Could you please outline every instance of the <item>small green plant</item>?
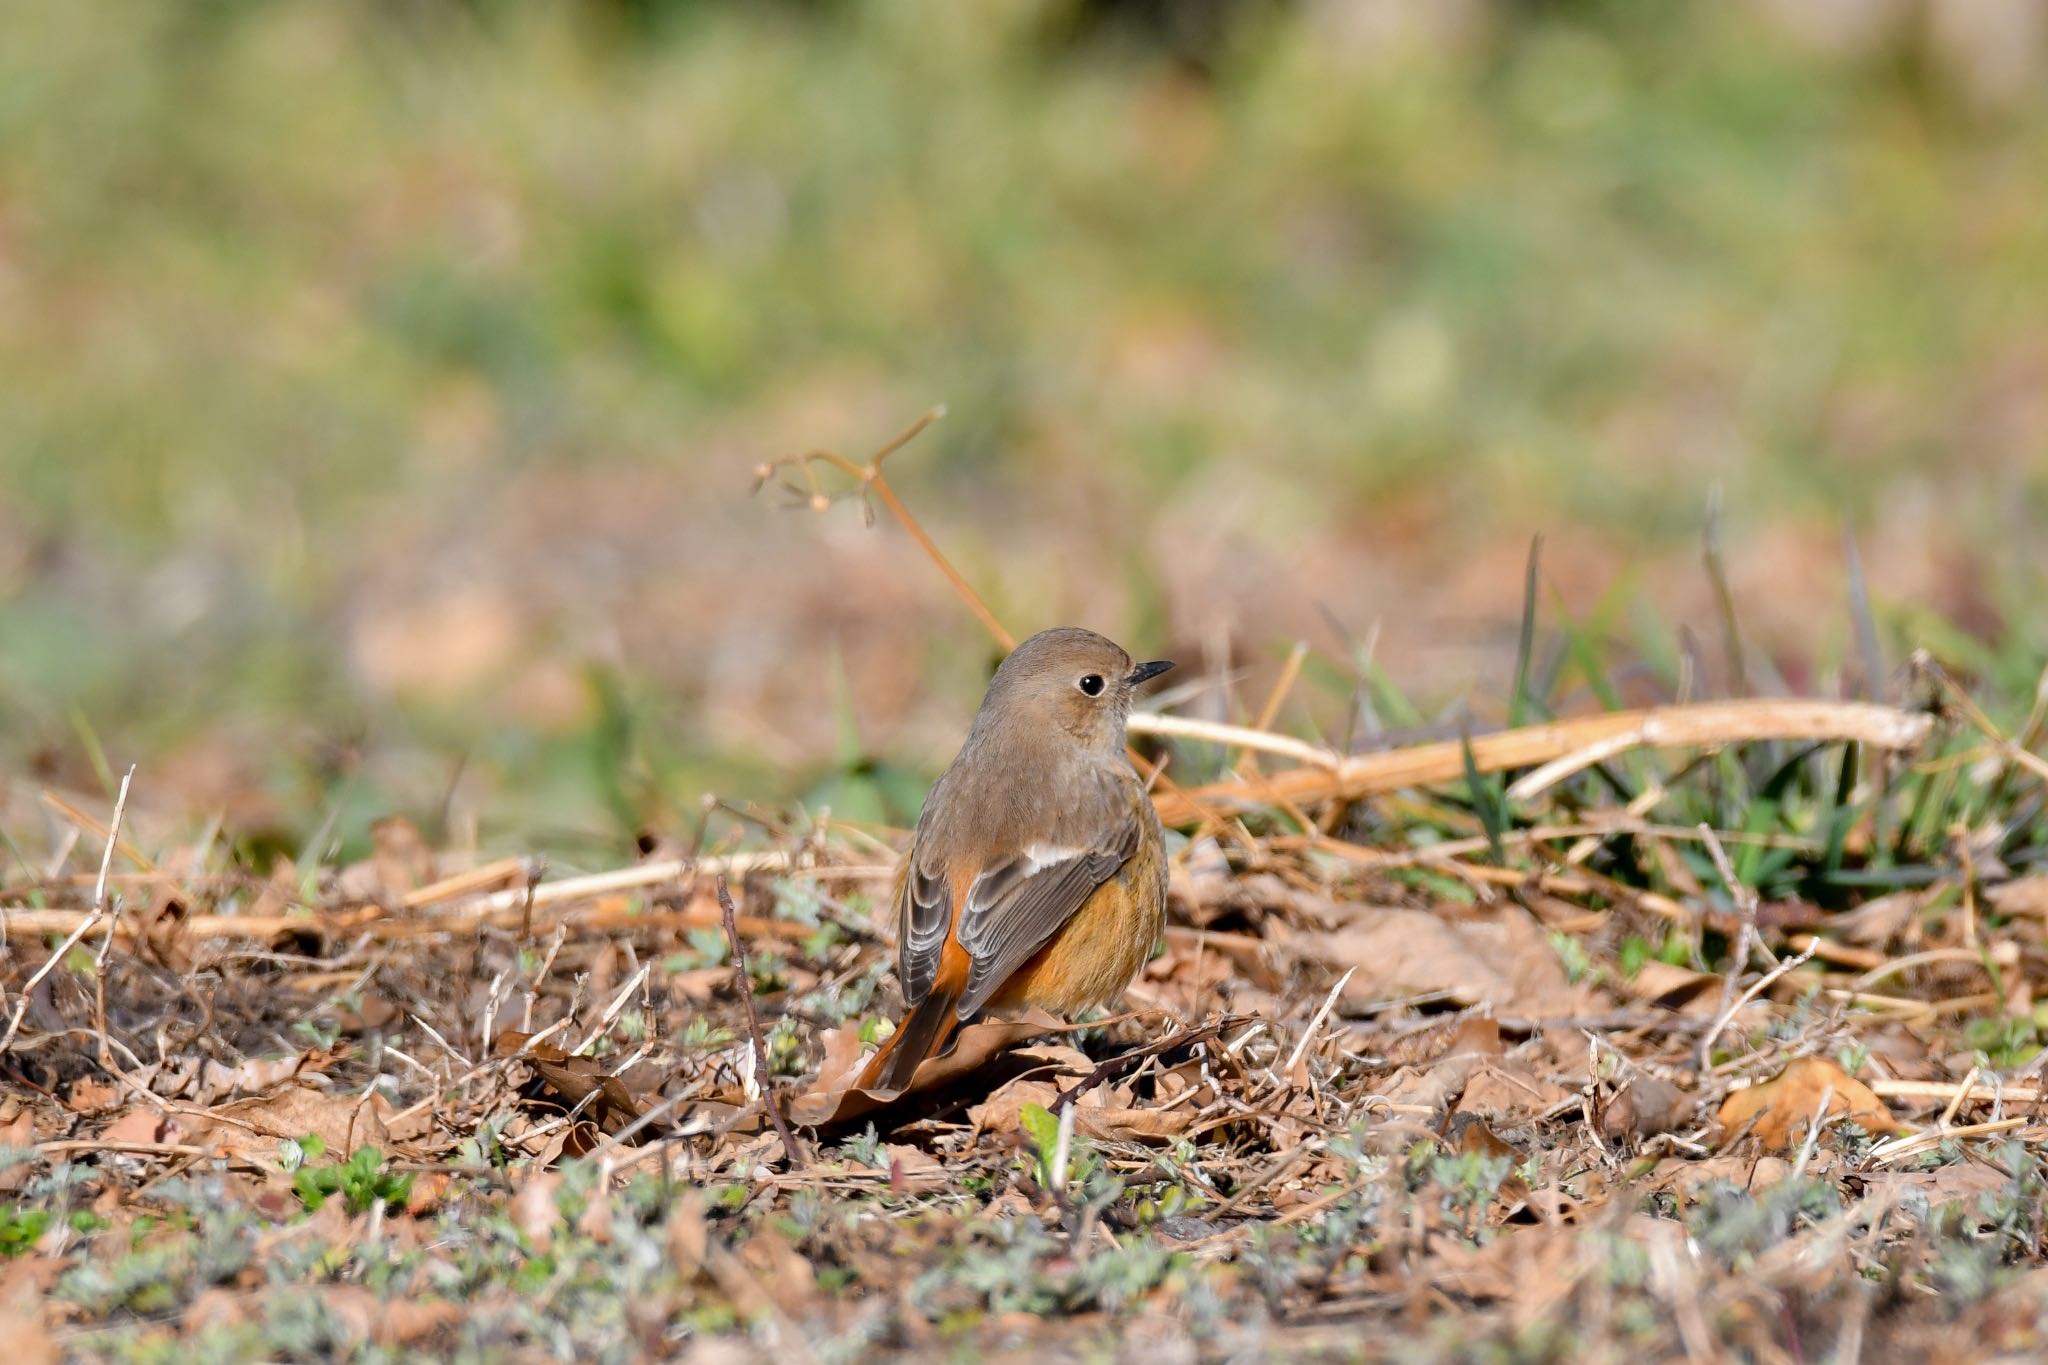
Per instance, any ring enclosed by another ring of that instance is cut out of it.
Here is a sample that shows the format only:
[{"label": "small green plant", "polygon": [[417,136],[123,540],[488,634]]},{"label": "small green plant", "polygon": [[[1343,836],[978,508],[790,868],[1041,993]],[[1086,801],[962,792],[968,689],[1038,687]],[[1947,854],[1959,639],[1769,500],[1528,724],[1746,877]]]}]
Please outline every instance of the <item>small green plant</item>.
[{"label": "small green plant", "polygon": [[697,966],[706,968],[724,965],[729,958],[730,944],[721,929],[707,926],[690,930],[686,939],[694,952]]},{"label": "small green plant", "polygon": [[775,916],[808,926],[818,925],[821,918],[820,892],[812,882],[779,877],[772,883],[771,888],[775,903]]},{"label": "small green plant", "polygon": [[839,1026],[849,1019],[863,1016],[887,968],[885,963],[878,960],[857,977],[837,984],[824,984],[799,998],[792,1013],[813,1015],[829,1026]]},{"label": "small green plant", "polygon": [[801,1076],[806,1070],[803,1043],[797,1020],[785,1015],[768,1032],[765,1039],[768,1066],[772,1074],[788,1076]]},{"label": "small green plant", "polygon": [[714,1050],[730,1045],[736,1036],[730,1030],[714,1025],[707,1016],[699,1015],[692,1019],[677,1038],[678,1045],[687,1050],[698,1051]]},{"label": "small green plant", "polygon": [[1625,978],[1633,979],[1653,956],[1653,950],[1648,940],[1639,935],[1631,935],[1621,944],[1618,954],[1618,965]]},{"label": "small green plant", "polygon": [[1165,1185],[1158,1193],[1139,1198],[1132,1212],[1141,1226],[1150,1226],[1170,1218],[1196,1214],[1208,1206],[1208,1201],[1198,1192],[1192,1192],[1182,1185]]},{"label": "small green plant", "polygon": [[845,933],[837,924],[827,921],[822,923],[803,940],[802,952],[805,959],[814,962],[823,962],[834,948],[845,941]]},{"label": "small green plant", "polygon": [[630,1009],[622,1012],[614,1024],[618,1032],[627,1042],[636,1045],[647,1040],[652,1032],[648,1013],[637,1009]]},{"label": "small green plant", "polygon": [[9,1204],[0,1208],[0,1257],[12,1258],[34,1247],[48,1227],[50,1215],[47,1210],[16,1204]]},{"label": "small green plant", "polygon": [[1549,936],[1550,941],[1564,967],[1569,981],[1574,984],[1582,982],[1595,974],[1595,969],[1581,940],[1571,935],[1553,931]]},{"label": "small green plant", "polygon": [[1963,1029],[1963,1038],[1966,1044],[1982,1053],[1989,1065],[2001,1071],[2024,1065],[2040,1053],[2042,1045],[2041,1031],[2032,1018],[2000,1014],[1970,1021]]},{"label": "small green plant", "polygon": [[1054,1184],[1053,1174],[1058,1157],[1058,1141],[1059,1119],[1044,1107],[1033,1103],[1026,1103],[1020,1111],[1020,1127],[1033,1144],[1035,1161],[1035,1175],[1041,1185],[1049,1188]]},{"label": "small green plant", "polygon": [[689,931],[686,936],[687,948],[664,957],[661,964],[664,971],[676,973],[714,968],[727,964],[731,947],[720,927],[704,926]]},{"label": "small green plant", "polygon": [[1434,1156],[1430,1164],[1430,1178],[1440,1191],[1445,1210],[1461,1219],[1468,1236],[1477,1236],[1483,1227],[1485,1211],[1514,1165],[1508,1157],[1490,1156],[1476,1151],[1449,1156]]},{"label": "small green plant", "polygon": [[458,1159],[463,1165],[503,1167],[509,1159],[502,1140],[504,1128],[513,1116],[501,1113],[491,1115],[476,1126],[473,1132],[463,1140],[457,1150]]},{"label": "small green plant", "polygon": [[[340,1196],[348,1213],[363,1213],[379,1205],[403,1205],[410,1194],[413,1175],[387,1170],[385,1157],[375,1148],[366,1146],[357,1149],[345,1162],[315,1165],[303,1161],[293,1173],[293,1188],[309,1211],[319,1209],[329,1197]],[[325,1142],[310,1136],[297,1144],[307,1159],[325,1153]]]},{"label": "small green plant", "polygon": [[878,1169],[883,1165],[882,1146],[877,1130],[873,1123],[868,1123],[862,1133],[851,1135],[843,1140],[839,1148],[840,1153],[848,1164],[859,1168]]},{"label": "small green plant", "polygon": [[335,1046],[339,1038],[340,1030],[338,1022],[331,1019],[308,1019],[297,1020],[291,1027],[294,1036],[304,1041],[309,1047],[319,1050],[329,1050]]}]

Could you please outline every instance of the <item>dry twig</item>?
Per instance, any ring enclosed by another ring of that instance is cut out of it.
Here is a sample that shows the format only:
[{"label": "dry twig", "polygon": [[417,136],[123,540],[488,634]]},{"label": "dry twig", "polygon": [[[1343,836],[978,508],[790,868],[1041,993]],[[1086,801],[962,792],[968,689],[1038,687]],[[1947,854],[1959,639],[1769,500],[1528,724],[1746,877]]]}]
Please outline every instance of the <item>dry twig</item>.
[{"label": "dry twig", "polygon": [[733,953],[736,985],[743,1002],[750,1035],[755,1076],[762,1104],[782,1143],[787,1161],[795,1169],[804,1170],[806,1162],[777,1100],[768,1066],[766,1044],[755,1005],[744,945],[737,928],[737,911],[725,876],[721,874],[717,882],[717,895],[724,914],[724,929]]},{"label": "dry twig", "polygon": [[[80,921],[23,986],[5,1034],[0,1036],[0,1055],[5,1055],[14,1042],[36,989],[49,974],[93,928],[107,918],[107,881],[113,855],[120,843],[119,832],[129,788],[136,768],[131,766],[121,784],[106,841],[91,911]],[[98,963],[95,1018],[99,1057],[103,1064],[111,1064],[105,1024],[104,984],[106,956],[113,937],[113,923],[109,921],[108,933],[96,959]]]}]

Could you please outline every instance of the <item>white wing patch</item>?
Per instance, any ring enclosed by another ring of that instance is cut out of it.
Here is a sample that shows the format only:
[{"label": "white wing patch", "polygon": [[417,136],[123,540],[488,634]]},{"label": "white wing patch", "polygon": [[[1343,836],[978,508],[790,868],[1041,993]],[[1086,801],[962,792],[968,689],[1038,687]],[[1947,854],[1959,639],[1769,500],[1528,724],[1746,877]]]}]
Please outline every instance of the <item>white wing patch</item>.
[{"label": "white wing patch", "polygon": [[1092,850],[1063,846],[1035,843],[1026,846],[1019,854],[1019,876],[1028,877],[1053,865],[1084,855]]}]

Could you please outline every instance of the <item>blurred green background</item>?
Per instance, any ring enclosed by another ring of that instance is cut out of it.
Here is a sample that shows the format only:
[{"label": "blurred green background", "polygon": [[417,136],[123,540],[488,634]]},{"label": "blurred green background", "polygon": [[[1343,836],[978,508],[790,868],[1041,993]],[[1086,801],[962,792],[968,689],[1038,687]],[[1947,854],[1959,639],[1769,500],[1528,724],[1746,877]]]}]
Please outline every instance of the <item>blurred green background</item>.
[{"label": "blurred green background", "polygon": [[1155,3],[304,3],[228,0],[137,7],[0,0],[0,764],[10,776],[92,791],[136,761],[144,806],[294,834],[391,810],[492,843],[621,848],[638,830],[688,828],[704,791],[901,820],[966,723],[991,657],[987,640],[896,526],[748,490],[759,462],[820,445],[859,457],[935,402],[952,414],[891,462],[896,486],[1016,631],[1077,620],[1231,682],[1188,699],[1194,712],[1243,714],[1297,637],[1318,660],[1284,723],[1337,735],[1361,658],[1436,716],[1464,702],[1494,720],[1510,683],[1529,538],[1546,536],[1540,598],[1653,662],[1646,687],[1670,692],[1679,655],[1717,629],[1700,539],[1711,498],[1750,654],[1795,689],[1849,690],[1844,528],[1858,540],[1886,643],[2031,666],[2048,634],[2035,529],[2048,503],[2048,13],[2022,0],[1742,0],[1700,5],[1490,0]]}]

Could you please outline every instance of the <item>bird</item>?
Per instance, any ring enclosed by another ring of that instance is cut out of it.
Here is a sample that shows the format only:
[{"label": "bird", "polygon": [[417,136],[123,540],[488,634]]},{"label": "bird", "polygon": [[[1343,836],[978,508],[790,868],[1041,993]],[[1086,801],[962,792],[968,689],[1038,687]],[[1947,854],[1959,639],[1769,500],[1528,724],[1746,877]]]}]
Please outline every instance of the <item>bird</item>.
[{"label": "bird", "polygon": [[1120,996],[1149,958],[1163,928],[1168,880],[1161,828],[1148,793],[1125,750],[1125,724],[1138,687],[1174,666],[1169,659],[1136,664],[1125,650],[1101,634],[1071,625],[1042,631],[1018,644],[997,668],[960,750],[926,796],[894,886],[898,972],[906,1010],[895,1031],[867,1063],[855,1084],[879,1092],[902,1092],[924,1060],[940,1052],[957,1027],[984,1010],[1006,1013],[1036,1006],[1067,1017]]}]

